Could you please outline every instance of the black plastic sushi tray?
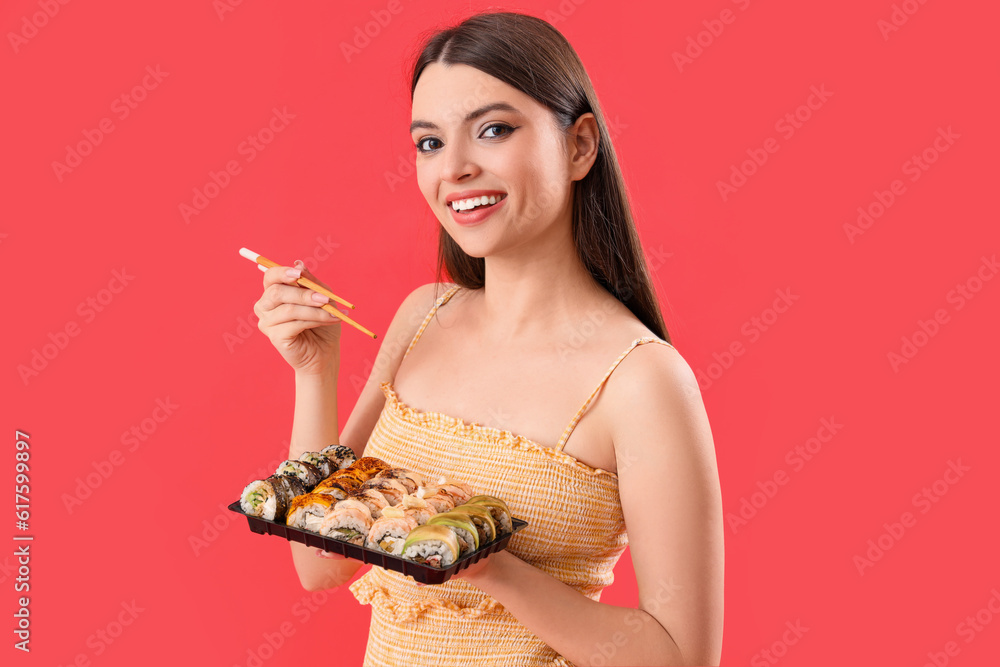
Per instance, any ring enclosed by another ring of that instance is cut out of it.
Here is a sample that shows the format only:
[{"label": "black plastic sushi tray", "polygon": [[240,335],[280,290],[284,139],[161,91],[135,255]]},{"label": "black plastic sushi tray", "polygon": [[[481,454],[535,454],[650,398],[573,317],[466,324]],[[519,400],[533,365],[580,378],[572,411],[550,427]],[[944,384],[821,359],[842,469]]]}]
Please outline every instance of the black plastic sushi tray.
[{"label": "black plastic sushi tray", "polygon": [[527,522],[512,517],[512,532],[497,538],[445,568],[439,568],[419,563],[380,551],[356,545],[309,531],[291,527],[286,524],[248,515],[243,512],[239,500],[229,504],[228,509],[246,517],[251,531],[255,533],[273,535],[321,549],[410,576],[416,581],[425,584],[439,584],[448,581],[452,576],[488,555],[505,548],[513,534],[527,526]]}]

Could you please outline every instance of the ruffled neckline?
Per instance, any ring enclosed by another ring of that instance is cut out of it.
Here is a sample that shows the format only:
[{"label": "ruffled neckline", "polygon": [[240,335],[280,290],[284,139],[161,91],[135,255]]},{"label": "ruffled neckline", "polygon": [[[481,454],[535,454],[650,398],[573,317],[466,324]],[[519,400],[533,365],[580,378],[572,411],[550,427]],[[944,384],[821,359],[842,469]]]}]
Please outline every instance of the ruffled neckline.
[{"label": "ruffled neckline", "polygon": [[468,439],[505,445],[520,450],[535,451],[554,461],[564,464],[597,480],[605,480],[617,484],[618,475],[614,472],[590,466],[570,455],[551,447],[544,446],[524,436],[516,434],[508,430],[482,425],[477,422],[467,422],[460,418],[438,412],[418,410],[407,405],[400,399],[393,386],[391,381],[383,381],[380,385],[392,408],[407,422],[452,434]]}]

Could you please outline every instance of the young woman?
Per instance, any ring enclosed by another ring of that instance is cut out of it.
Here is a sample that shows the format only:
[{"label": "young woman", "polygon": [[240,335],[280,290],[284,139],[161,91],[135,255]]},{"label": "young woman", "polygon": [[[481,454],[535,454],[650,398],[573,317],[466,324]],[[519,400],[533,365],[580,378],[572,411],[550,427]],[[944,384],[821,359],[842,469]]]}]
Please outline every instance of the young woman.
[{"label": "young woman", "polygon": [[[694,374],[670,342],[650,283],[613,146],[591,82],[576,53],[559,32],[542,20],[514,13],[488,13],[471,18],[428,39],[412,74],[412,126],[419,187],[441,224],[439,262],[450,280],[418,287],[404,300],[389,328],[373,371],[343,432],[338,434],[336,385],[341,321],[319,308],[327,299],[294,284],[304,266],[271,268],[264,276],[264,293],[255,306],[261,329],[295,370],[296,399],[289,458],[337,442],[400,466],[465,481],[478,492],[499,496],[529,525],[500,550],[441,586],[420,586],[398,574],[374,567],[350,587],[359,601],[373,605],[365,665],[712,665],[720,660],[723,618],[723,529],[721,499],[712,435]],[[314,590],[343,585],[361,564],[291,542],[294,564],[305,589]],[[640,596],[638,610],[598,602],[625,546],[629,544]]]}]

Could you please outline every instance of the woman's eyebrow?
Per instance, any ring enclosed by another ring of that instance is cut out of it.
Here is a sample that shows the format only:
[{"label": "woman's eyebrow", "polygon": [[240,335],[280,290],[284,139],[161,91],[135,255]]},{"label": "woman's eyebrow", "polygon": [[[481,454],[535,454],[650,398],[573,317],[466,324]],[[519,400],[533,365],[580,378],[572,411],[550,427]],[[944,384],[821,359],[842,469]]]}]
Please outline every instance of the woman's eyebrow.
[{"label": "woman's eyebrow", "polygon": [[[506,111],[520,114],[519,110],[509,104],[502,102],[493,102],[470,112],[464,117],[464,122],[468,123],[483,115],[492,111]],[[411,134],[416,129],[424,129],[439,130],[440,128],[435,124],[428,121],[416,120],[411,123],[410,130]]]}]

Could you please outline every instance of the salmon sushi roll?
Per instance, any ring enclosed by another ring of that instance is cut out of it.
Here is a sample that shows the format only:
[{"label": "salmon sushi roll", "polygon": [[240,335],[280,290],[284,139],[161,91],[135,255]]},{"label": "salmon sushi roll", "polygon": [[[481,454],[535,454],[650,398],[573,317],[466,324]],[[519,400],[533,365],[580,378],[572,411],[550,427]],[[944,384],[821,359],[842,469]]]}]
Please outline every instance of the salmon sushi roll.
[{"label": "salmon sushi roll", "polygon": [[370,511],[365,504],[353,498],[338,501],[332,509],[323,519],[319,529],[320,533],[332,538],[349,542],[363,547],[365,538],[371,529],[373,521]]},{"label": "salmon sushi roll", "polygon": [[401,508],[393,507],[388,507],[383,510],[382,517],[373,523],[366,539],[366,547],[394,555],[400,555],[406,539],[410,532],[419,526],[414,518],[405,515]]}]

